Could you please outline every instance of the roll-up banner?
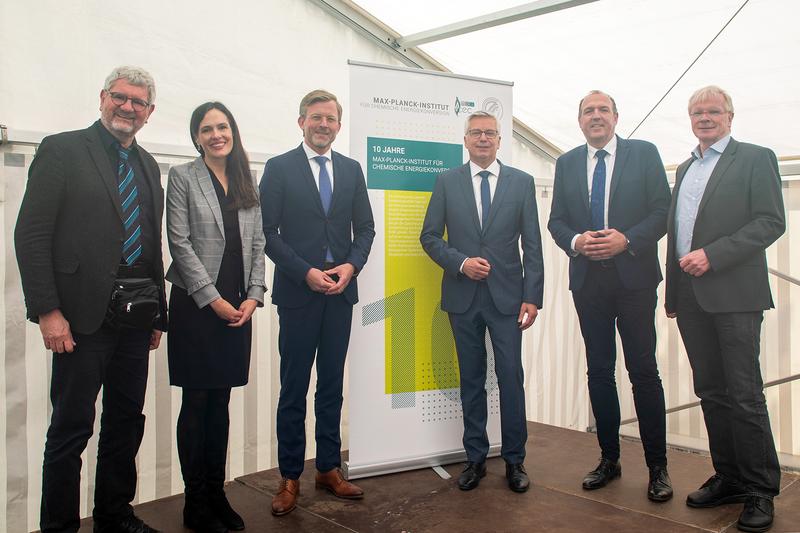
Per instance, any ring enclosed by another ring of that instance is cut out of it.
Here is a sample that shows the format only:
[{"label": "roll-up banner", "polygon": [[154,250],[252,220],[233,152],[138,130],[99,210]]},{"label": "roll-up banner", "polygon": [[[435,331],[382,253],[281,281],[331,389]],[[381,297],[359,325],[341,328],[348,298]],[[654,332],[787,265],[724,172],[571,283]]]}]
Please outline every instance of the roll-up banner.
[{"label": "roll-up banner", "polygon": [[[418,239],[437,174],[465,163],[469,159],[463,144],[465,120],[472,112],[484,110],[497,116],[505,142],[501,142],[497,158],[510,165],[512,126],[512,83],[416,69],[351,62],[349,118],[351,156],[360,162],[365,174],[376,225],[376,235],[367,267],[359,276],[359,302],[355,309],[349,353],[349,459],[344,466],[350,479],[456,462],[466,459],[462,443],[463,426],[456,350],[447,314],[440,310],[442,269],[425,254]],[[491,445],[490,455],[498,455],[500,438],[499,397],[490,342],[487,335],[487,397],[489,413],[488,433]]]}]

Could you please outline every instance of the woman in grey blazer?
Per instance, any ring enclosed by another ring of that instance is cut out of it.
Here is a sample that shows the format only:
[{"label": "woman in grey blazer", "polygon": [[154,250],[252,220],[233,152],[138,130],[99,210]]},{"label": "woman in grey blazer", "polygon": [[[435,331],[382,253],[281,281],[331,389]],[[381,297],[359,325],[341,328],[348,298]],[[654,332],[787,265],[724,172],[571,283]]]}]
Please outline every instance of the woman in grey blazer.
[{"label": "woman in grey blazer", "polygon": [[251,317],[256,307],[264,306],[265,242],[258,196],[236,123],[230,111],[220,102],[207,102],[193,112],[190,123],[191,138],[201,156],[191,162],[170,168],[166,204],[168,242],[173,261],[165,277],[172,285],[170,300],[170,332],[168,336],[170,383],[183,388],[182,404],[177,424],[177,445],[185,487],[184,524],[198,532],[220,533],[244,528],[243,520],[229,505],[224,490],[229,421],[228,405],[232,387],[247,384],[251,345]]}]

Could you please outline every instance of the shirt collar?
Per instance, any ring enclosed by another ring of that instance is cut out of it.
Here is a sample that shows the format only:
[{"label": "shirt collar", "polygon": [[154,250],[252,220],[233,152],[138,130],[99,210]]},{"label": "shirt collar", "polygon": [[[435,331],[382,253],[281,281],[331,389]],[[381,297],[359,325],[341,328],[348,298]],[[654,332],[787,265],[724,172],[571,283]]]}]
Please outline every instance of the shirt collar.
[{"label": "shirt collar", "polygon": [[[114,137],[107,129],[100,120],[97,120],[96,124],[102,144],[106,150],[114,150],[116,152],[119,146],[119,140]],[[135,152],[137,148],[136,140],[134,139],[131,145],[126,149],[130,151]]]},{"label": "shirt collar", "polygon": [[[725,150],[729,143],[731,139],[731,135],[729,134],[710,146],[708,150],[712,150],[720,155]],[[694,159],[702,159],[702,157],[699,144],[692,150],[692,155]]]},{"label": "shirt collar", "polygon": [[497,159],[496,159],[485,169],[476,164],[471,159],[469,163],[470,167],[471,176],[474,177],[480,172],[484,170],[488,171],[493,175],[499,177],[500,165]]},{"label": "shirt collar", "polygon": [[329,148],[325,154],[319,154],[306,144],[305,140],[302,145],[308,159],[312,159],[321,155],[326,157],[329,161],[332,160],[332,150]]},{"label": "shirt collar", "polygon": [[[613,134],[612,138],[602,149],[606,151],[609,155],[614,156],[617,148],[617,136]],[[588,159],[594,159],[596,153],[601,149],[595,148],[587,143],[588,153]]]}]

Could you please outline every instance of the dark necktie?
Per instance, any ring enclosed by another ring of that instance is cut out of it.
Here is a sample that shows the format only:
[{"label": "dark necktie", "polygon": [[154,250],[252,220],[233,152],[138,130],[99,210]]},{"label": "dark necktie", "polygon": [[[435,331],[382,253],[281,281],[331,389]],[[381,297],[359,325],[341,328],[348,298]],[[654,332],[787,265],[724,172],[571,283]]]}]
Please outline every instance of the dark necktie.
[{"label": "dark necktie", "polygon": [[604,150],[598,150],[596,153],[597,163],[593,175],[591,197],[591,230],[598,230],[604,229],[604,213],[606,172],[605,157],[608,153]]},{"label": "dark necktie", "polygon": [[322,205],[325,213],[328,214],[332,196],[332,184],[326,167],[327,157],[323,156],[317,156],[313,158],[319,163],[319,192]]},{"label": "dark necktie", "polygon": [[478,173],[481,178],[480,188],[481,202],[481,226],[484,228],[487,222],[491,203],[490,187],[488,177],[492,174],[488,171],[484,170]]},{"label": "dark necktie", "polygon": [[130,150],[125,149],[118,145],[117,149],[119,158],[118,163],[118,187],[123,215],[125,240],[122,249],[122,261],[127,265],[132,265],[140,256],[142,252],[141,227],[139,217],[141,213],[138,198],[138,193],[134,178],[133,169],[129,162]]}]

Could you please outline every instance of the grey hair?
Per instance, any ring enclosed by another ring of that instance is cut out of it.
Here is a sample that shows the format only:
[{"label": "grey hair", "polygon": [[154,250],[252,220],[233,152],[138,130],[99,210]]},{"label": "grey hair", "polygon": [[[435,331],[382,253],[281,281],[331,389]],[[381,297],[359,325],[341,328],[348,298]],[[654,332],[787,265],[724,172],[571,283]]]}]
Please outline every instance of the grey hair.
[{"label": "grey hair", "polygon": [[598,90],[592,90],[582,98],[579,103],[579,118],[582,111],[582,105],[585,99],[590,96],[597,94],[605,96],[611,101],[612,105],[612,110],[615,115],[618,115],[617,105],[613,97],[606,93],[602,91]]},{"label": "grey hair", "polygon": [[109,91],[116,80],[123,79],[132,85],[146,88],[148,92],[148,100],[149,104],[153,104],[155,100],[156,94],[154,79],[147,71],[139,67],[129,66],[118,66],[112,70],[105,80],[104,87],[104,91]]},{"label": "grey hair", "polygon": [[713,96],[720,96],[724,99],[726,111],[730,113],[734,113],[734,109],[731,96],[723,89],[715,85],[710,85],[699,89],[693,93],[688,102],[688,110],[691,111],[692,106]]},{"label": "grey hair", "polygon": [[468,116],[465,122],[464,132],[465,136],[469,130],[470,123],[473,119],[478,118],[490,118],[494,119],[498,133],[500,135],[500,125],[499,121],[496,116],[488,112],[480,110],[472,113]]}]

